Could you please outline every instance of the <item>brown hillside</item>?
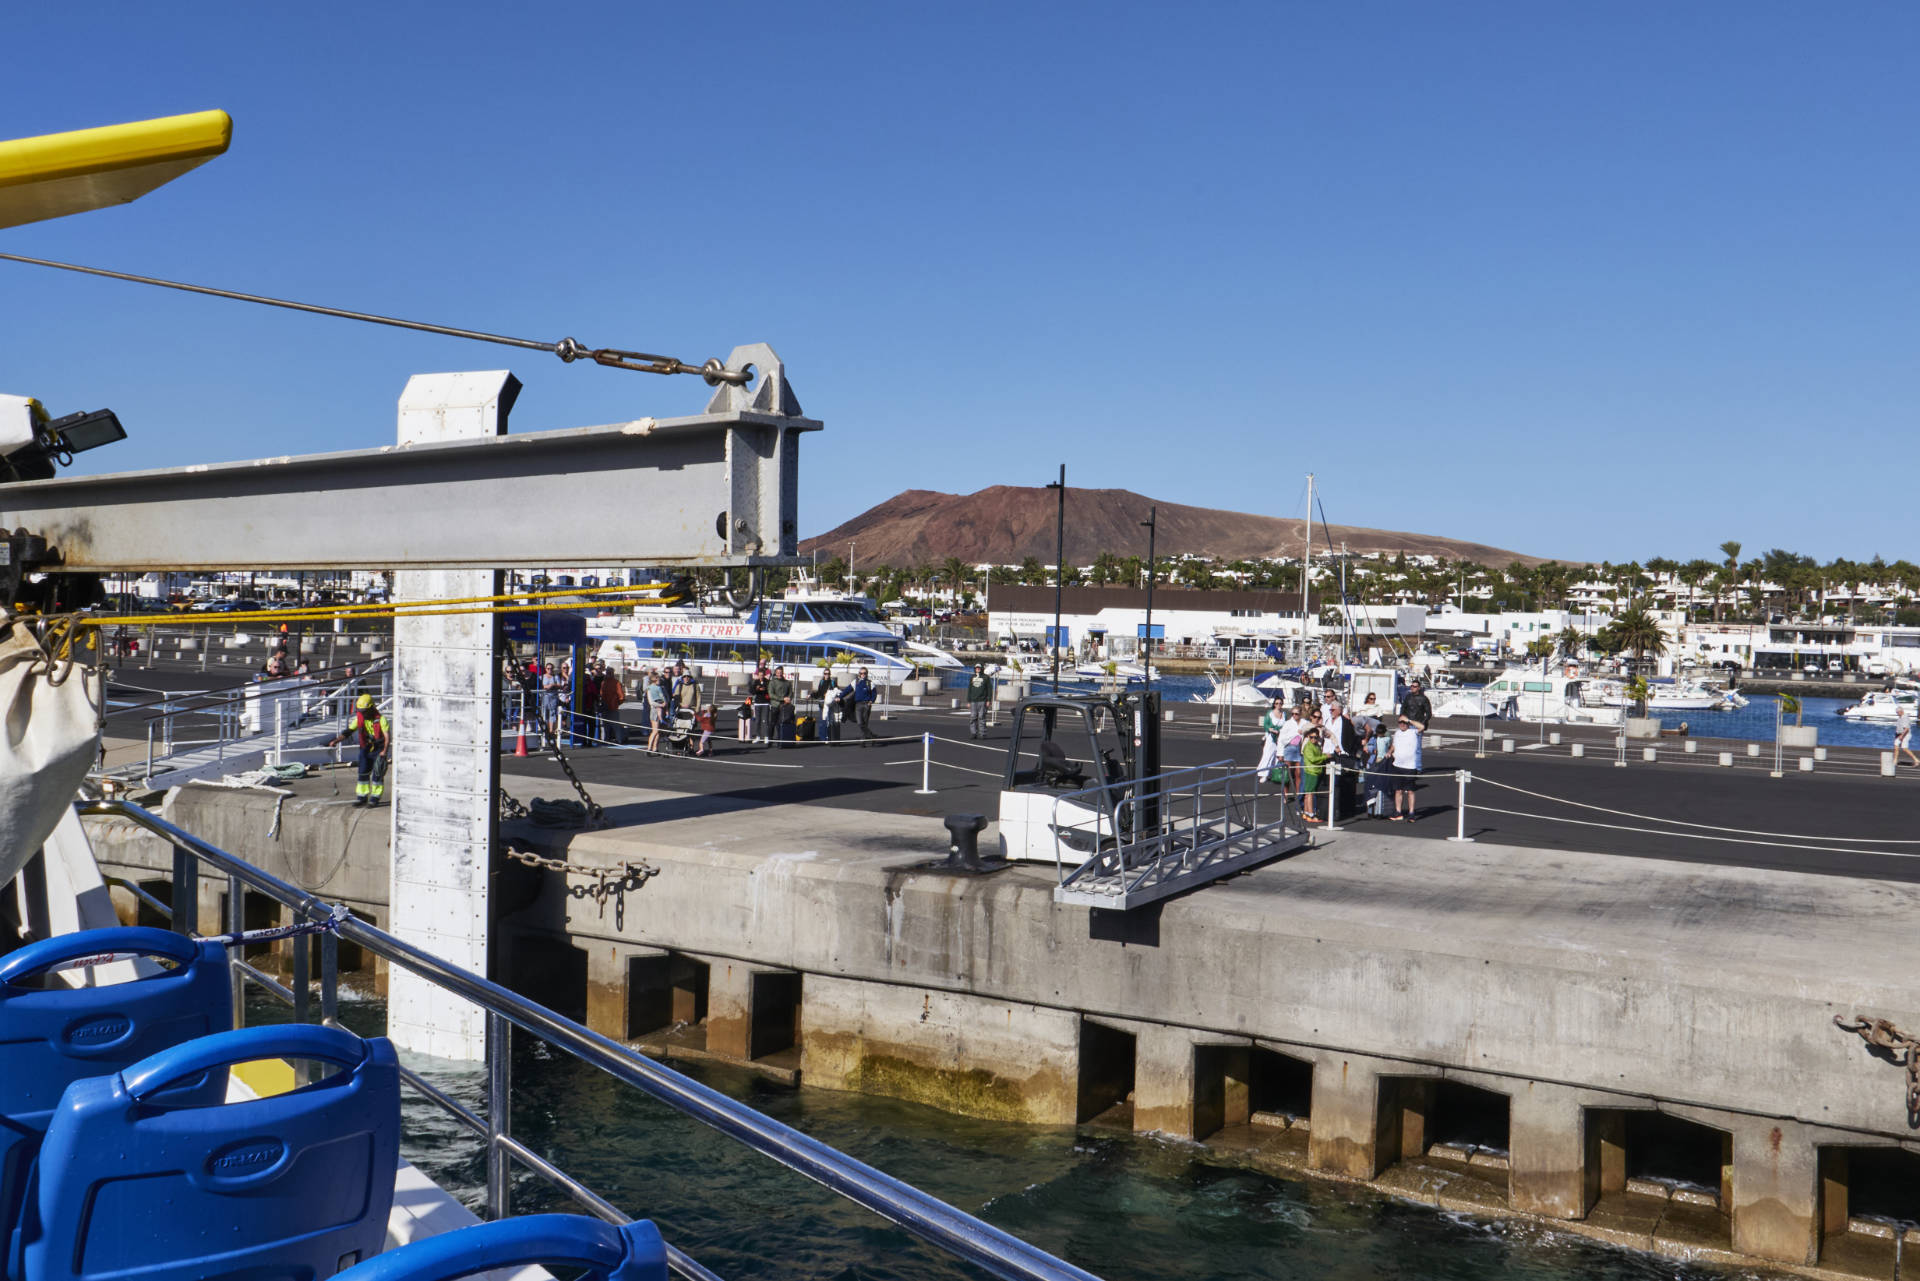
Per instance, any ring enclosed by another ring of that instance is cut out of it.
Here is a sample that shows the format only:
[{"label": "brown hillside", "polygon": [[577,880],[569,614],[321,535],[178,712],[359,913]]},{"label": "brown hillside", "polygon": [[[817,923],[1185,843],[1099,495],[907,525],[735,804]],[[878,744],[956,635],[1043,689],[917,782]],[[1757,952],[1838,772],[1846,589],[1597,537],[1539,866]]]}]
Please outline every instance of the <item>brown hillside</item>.
[{"label": "brown hillside", "polygon": [[[909,489],[832,530],[800,543],[800,551],[846,555],[848,542],[856,542],[858,564],[924,565],[954,556],[967,563],[1016,564],[1030,556],[1050,565],[1055,555],[1055,493],[1043,487],[994,486],[966,496]],[[1069,564],[1086,564],[1102,551],[1123,555],[1145,555],[1147,533],[1139,527],[1153,505],[1158,507],[1157,553],[1161,555],[1200,554],[1225,560],[1299,556],[1303,541],[1302,520],[1228,512],[1154,501],[1129,490],[1067,490],[1066,557]],[[1343,526],[1315,527],[1315,554],[1344,542],[1350,551],[1427,554],[1503,567],[1515,561],[1536,564],[1544,558],[1440,536]]]}]

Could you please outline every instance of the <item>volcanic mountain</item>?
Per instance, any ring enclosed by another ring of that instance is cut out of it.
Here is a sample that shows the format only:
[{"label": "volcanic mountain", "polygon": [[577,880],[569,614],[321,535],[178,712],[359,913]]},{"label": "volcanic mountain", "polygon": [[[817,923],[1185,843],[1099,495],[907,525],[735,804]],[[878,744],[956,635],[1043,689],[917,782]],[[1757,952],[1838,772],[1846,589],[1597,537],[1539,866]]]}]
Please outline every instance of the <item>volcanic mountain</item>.
[{"label": "volcanic mountain", "polygon": [[[800,542],[799,551],[846,555],[850,541],[857,543],[858,564],[925,565],[953,556],[968,564],[1017,564],[1030,556],[1051,565],[1055,549],[1056,497],[1045,487],[994,486],[966,496],[909,489],[826,533]],[[1301,520],[1222,511],[1161,502],[1124,489],[1068,489],[1066,500],[1066,561],[1084,565],[1101,553],[1144,556],[1147,534],[1139,525],[1157,505],[1156,553],[1160,555],[1197,554],[1225,560],[1299,557],[1304,539]],[[1440,536],[1344,526],[1314,527],[1315,554],[1344,543],[1352,553],[1383,552],[1433,555],[1502,567],[1517,561],[1533,565],[1544,558]]]}]

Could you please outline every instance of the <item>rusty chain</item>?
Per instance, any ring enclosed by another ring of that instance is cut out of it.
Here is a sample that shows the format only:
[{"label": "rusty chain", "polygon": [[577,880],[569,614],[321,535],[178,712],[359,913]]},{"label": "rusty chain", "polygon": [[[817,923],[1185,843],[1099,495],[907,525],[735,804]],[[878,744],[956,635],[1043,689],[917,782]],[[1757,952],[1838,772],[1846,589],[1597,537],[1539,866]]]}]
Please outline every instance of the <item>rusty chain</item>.
[{"label": "rusty chain", "polygon": [[1841,1030],[1858,1034],[1870,1047],[1886,1052],[1897,1066],[1903,1066],[1907,1073],[1906,1103],[1911,1126],[1920,1126],[1920,1039],[1904,1033],[1888,1020],[1877,1018],[1860,1018],[1848,1020],[1836,1014],[1833,1021]]},{"label": "rusty chain", "polygon": [[[517,660],[517,652],[511,639],[503,637],[505,649],[504,665],[507,676],[520,686],[523,696],[523,714],[530,708],[548,752],[561,768],[585,810],[585,826],[590,830],[608,827],[611,823],[600,806],[590,794],[560,747],[555,725],[547,720],[539,709],[539,691],[531,676]],[[501,797],[502,816],[511,819],[529,817],[528,808],[502,790]]]},{"label": "rusty chain", "polygon": [[567,884],[566,891],[570,897],[582,900],[593,899],[604,918],[608,899],[615,901],[615,928],[624,928],[625,895],[629,891],[637,891],[650,879],[659,874],[659,870],[643,860],[629,860],[617,866],[590,866],[576,865],[562,859],[543,856],[532,850],[508,847],[507,857],[513,861],[539,870],[558,872],[564,877],[581,876],[594,884]]}]

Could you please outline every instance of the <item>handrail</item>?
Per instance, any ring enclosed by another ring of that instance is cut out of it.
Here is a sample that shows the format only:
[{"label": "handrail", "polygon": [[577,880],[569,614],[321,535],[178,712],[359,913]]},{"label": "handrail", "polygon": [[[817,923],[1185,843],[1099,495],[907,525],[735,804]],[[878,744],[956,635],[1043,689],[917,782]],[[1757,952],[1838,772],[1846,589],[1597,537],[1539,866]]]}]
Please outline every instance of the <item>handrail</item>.
[{"label": "handrail", "polygon": [[[414,973],[500,1018],[544,1039],[950,1253],[1006,1281],[1098,1281],[1093,1276],[906,1183],[865,1164],[501,986],[455,966],[357,918],[348,917],[337,925],[338,936]],[[77,802],[80,815],[123,818],[289,907],[308,922],[333,920],[333,905],[210,844],[140,806],[122,799]],[[295,997],[304,993],[307,948],[295,947]],[[176,877],[175,902],[193,903],[196,896],[184,895]]]}]

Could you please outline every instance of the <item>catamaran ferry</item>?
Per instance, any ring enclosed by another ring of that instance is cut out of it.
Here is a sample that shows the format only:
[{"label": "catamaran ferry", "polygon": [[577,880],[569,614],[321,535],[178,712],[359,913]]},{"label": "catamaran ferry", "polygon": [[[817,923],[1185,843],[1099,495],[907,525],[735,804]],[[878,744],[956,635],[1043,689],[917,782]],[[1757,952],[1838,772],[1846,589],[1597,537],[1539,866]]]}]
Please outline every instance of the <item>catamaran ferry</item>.
[{"label": "catamaran ferry", "polygon": [[830,666],[840,678],[864,666],[875,684],[896,686],[922,672],[938,677],[963,666],[955,657],[936,647],[904,639],[863,596],[791,595],[738,610],[723,603],[636,608],[632,613],[604,614],[587,620],[588,639],[600,642],[599,655],[608,663],[630,667],[684,660],[713,675],[749,674],[760,660],[785,668],[796,680],[813,681]]}]

